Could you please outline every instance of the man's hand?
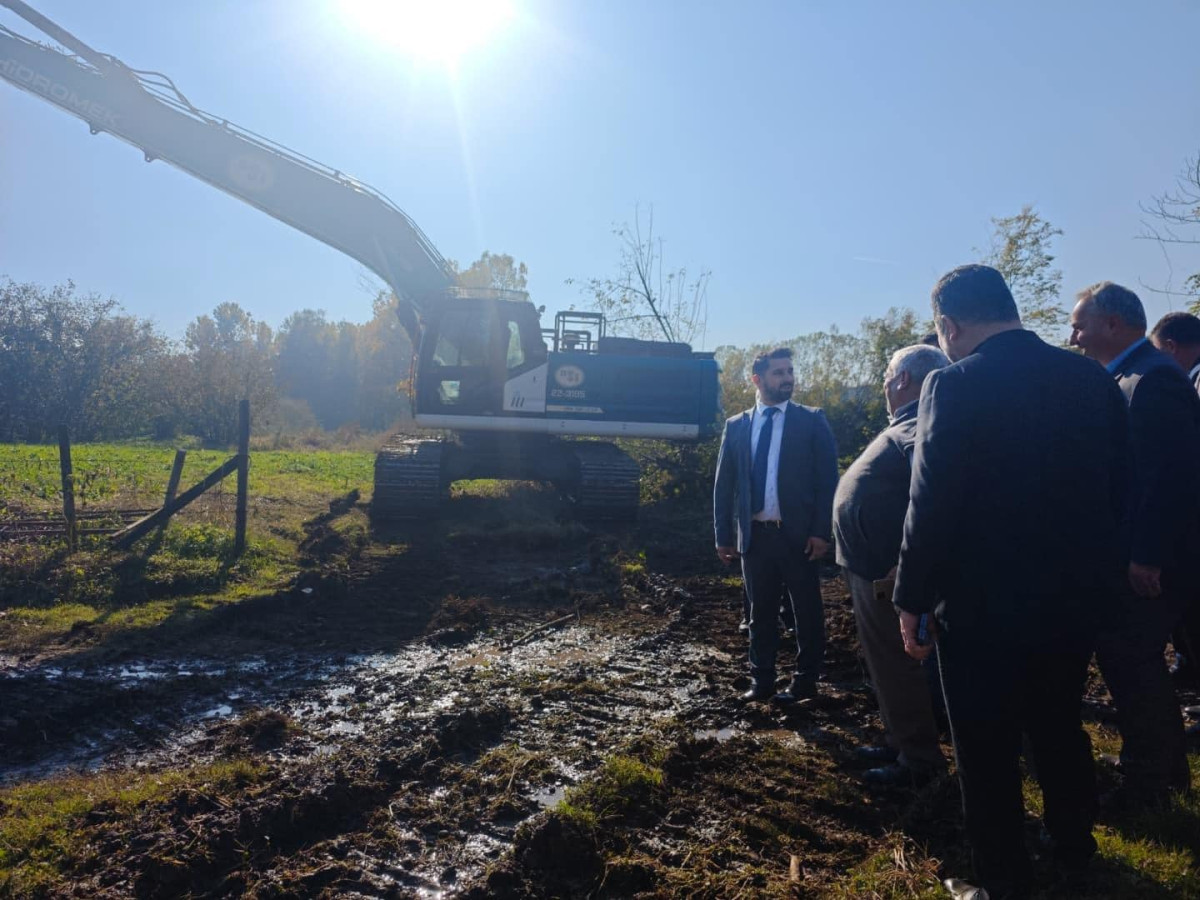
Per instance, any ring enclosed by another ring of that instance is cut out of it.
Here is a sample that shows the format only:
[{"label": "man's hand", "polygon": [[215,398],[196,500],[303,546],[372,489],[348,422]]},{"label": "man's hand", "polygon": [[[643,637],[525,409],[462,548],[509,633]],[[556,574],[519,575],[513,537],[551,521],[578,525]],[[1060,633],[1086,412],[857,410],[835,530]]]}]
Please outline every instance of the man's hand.
[{"label": "man's hand", "polygon": [[918,660],[924,660],[932,653],[936,636],[936,628],[932,616],[927,620],[928,642],[923,645],[918,643],[920,615],[905,611],[899,611],[900,629],[906,653],[911,657]]},{"label": "man's hand", "polygon": [[1140,597],[1150,599],[1160,596],[1162,592],[1161,583],[1161,567],[1150,566],[1133,562],[1129,563],[1129,581],[1135,593]]},{"label": "man's hand", "polygon": [[805,554],[810,561],[818,560],[824,557],[830,544],[822,538],[816,536],[808,538],[805,549]]},{"label": "man's hand", "polygon": [[739,558],[739,554],[734,547],[722,546],[718,546],[716,550],[718,557],[723,564],[730,565]]}]

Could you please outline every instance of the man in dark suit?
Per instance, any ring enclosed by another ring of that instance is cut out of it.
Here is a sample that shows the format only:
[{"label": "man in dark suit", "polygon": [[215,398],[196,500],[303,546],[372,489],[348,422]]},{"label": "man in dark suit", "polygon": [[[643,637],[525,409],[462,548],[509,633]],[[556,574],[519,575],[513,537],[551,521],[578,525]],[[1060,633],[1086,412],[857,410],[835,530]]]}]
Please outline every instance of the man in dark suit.
[{"label": "man in dark suit", "polygon": [[[1186,373],[1200,395],[1200,318],[1190,313],[1182,312],[1171,312],[1162,317],[1150,331],[1149,338],[1157,349],[1174,359]],[[1183,624],[1171,635],[1176,652],[1176,664],[1170,671],[1177,684],[1196,685],[1200,680],[1200,588],[1188,599]],[[1187,733],[1200,732],[1200,726],[1192,726]]]},{"label": "man in dark suit", "polygon": [[[714,485],[714,525],[717,554],[728,565],[740,556],[745,586],[750,603],[749,653],[752,682],[742,699],[788,702],[815,696],[824,653],[825,633],[818,564],[827,551],[831,533],[832,500],[838,477],[836,445],[822,411],[790,402],[794,384],[791,348],[779,348],[755,357],[751,377],[757,391],[757,406],[729,419],[723,432]],[[794,675],[788,688],[776,696],[776,661],[779,637],[777,620],[781,594],[785,589],[793,610],[797,654]]]},{"label": "man in dark suit", "polygon": [[1156,348],[1174,359],[1187,374],[1194,387],[1200,392],[1200,318],[1187,312],[1171,312],[1162,317],[1150,332],[1149,338]]},{"label": "man in dark suit", "polygon": [[[1044,798],[1044,822],[1052,840],[1055,863],[1064,874],[1079,878],[1097,847],[1091,833],[1095,812],[1095,782],[1090,742],[1081,724],[1081,700],[1099,618],[1099,601],[1112,591],[1119,575],[1120,526],[1128,480],[1128,423],[1122,395],[1103,370],[1077,355],[1050,346],[1022,327],[1013,297],[999,271],[970,264],[951,271],[933,288],[933,312],[942,347],[955,364],[928,375],[921,393],[908,508],[894,597],[906,651],[922,659],[932,648],[919,640],[921,615],[933,614],[947,702],[976,877],[993,899],[1028,896],[1034,878],[1025,846],[1021,772],[1022,732],[1029,737]],[[960,882],[951,888],[971,896]]]},{"label": "man in dark suit", "polygon": [[1103,625],[1096,657],[1114,699],[1123,740],[1120,764],[1124,779],[1121,804],[1139,806],[1164,800],[1169,789],[1186,790],[1190,784],[1181,716],[1164,661],[1165,645],[1173,629],[1181,623],[1187,601],[1196,586],[1200,553],[1200,488],[1195,467],[1200,455],[1200,399],[1177,363],[1154,347],[1145,337],[1146,319],[1141,301],[1130,289],[1104,281],[1081,291],[1071,317],[1071,342],[1106,367],[1128,401],[1134,464],[1133,490],[1127,547],[1128,581],[1126,596]]}]

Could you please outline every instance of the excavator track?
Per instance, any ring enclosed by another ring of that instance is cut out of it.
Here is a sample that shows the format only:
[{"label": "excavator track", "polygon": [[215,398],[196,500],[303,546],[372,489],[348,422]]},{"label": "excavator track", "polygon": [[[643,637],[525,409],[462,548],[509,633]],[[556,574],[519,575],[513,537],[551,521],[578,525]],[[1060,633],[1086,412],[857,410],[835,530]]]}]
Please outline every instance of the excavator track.
[{"label": "excavator track", "polygon": [[580,518],[629,521],[636,518],[639,501],[640,467],[628,454],[613,444],[601,442],[571,442],[570,449],[577,467],[578,477],[571,491]]},{"label": "excavator track", "polygon": [[443,499],[442,480],[442,461],[443,447],[441,441],[410,439],[396,434],[377,454],[375,464],[374,491],[371,509],[372,517],[380,520],[409,519],[432,514],[437,510]]}]

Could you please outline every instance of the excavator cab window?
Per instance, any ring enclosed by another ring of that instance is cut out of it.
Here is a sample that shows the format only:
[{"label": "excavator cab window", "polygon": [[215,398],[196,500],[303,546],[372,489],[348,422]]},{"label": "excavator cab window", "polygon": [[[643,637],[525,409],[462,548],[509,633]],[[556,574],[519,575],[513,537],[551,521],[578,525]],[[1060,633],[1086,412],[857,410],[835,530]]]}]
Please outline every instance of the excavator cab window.
[{"label": "excavator cab window", "polygon": [[433,355],[433,365],[442,367],[485,366],[489,362],[492,331],[494,316],[485,315],[490,310],[449,310],[442,316]]},{"label": "excavator cab window", "polygon": [[482,298],[461,298],[449,302],[431,322],[423,343],[418,381],[418,412],[469,415],[502,415],[505,381],[546,362],[547,354],[536,311],[529,302],[519,303]]},{"label": "excavator cab window", "polygon": [[508,342],[506,362],[506,369],[511,372],[522,367],[525,362],[525,353],[522,344],[522,336],[518,321],[510,320],[506,321]]}]

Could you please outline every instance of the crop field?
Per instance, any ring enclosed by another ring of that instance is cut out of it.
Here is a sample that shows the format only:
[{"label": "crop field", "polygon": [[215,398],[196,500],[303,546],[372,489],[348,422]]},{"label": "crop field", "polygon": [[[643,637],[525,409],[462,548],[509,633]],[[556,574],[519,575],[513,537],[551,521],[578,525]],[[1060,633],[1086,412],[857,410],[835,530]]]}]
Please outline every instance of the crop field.
[{"label": "crop field", "polygon": [[[822,581],[830,643],[821,698],[789,708],[736,701],[746,682],[740,583],[712,554],[708,499],[662,470],[648,473],[649,491],[638,523],[617,529],[576,521],[566,500],[537,484],[457,483],[441,516],[406,524],[373,527],[369,515],[372,456],[366,453],[253,452],[248,552],[233,557],[233,485],[209,494],[126,553],[90,537],[72,554],[59,542],[0,547],[0,897],[402,897],[933,898],[945,896],[938,879],[966,871],[956,783],[948,777],[917,790],[871,791],[864,784],[852,747],[880,739],[877,713],[858,658],[848,597],[832,566]],[[1084,898],[1200,897],[1200,802],[1188,798],[1152,815],[1103,820],[1096,876]],[[162,500],[173,452],[156,446],[83,445],[74,449],[82,507],[153,506]],[[0,502],[4,511],[53,511],[59,503],[57,448],[0,446]],[[1117,748],[1108,694],[1095,676],[1087,691],[1087,726],[1099,753]],[[229,454],[192,450],[182,485],[197,481]],[[1030,777],[1027,803],[1037,811],[1041,795]],[[1038,820],[1029,818],[1029,845],[1038,847]]]}]

